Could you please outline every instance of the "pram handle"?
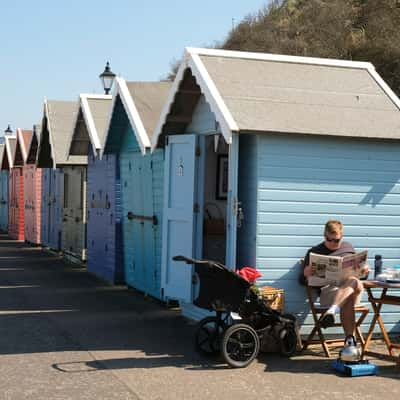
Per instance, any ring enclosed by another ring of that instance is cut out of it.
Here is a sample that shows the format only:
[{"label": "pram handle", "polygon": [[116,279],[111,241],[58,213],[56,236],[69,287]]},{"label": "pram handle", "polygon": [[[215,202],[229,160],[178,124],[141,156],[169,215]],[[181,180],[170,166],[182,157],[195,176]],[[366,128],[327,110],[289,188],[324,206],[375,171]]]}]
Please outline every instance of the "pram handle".
[{"label": "pram handle", "polygon": [[[188,264],[210,264],[210,261],[206,260],[196,260],[182,255],[178,255],[171,258],[175,261],[182,261],[187,263]],[[219,268],[231,272],[229,269],[221,264],[213,262],[211,263],[217,268]]]}]

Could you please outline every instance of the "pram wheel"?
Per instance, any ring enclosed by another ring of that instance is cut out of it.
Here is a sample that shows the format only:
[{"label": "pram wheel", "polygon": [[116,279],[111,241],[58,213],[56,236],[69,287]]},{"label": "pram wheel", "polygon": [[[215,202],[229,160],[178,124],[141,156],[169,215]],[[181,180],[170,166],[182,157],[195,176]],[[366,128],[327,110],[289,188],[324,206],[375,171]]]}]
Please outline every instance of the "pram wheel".
[{"label": "pram wheel", "polygon": [[221,345],[221,338],[226,328],[226,325],[222,319],[213,316],[211,317],[207,317],[201,320],[198,324],[195,336],[195,344],[196,350],[205,355],[217,355],[220,351]]},{"label": "pram wheel", "polygon": [[279,335],[280,337],[280,350],[281,354],[287,356],[291,356],[296,352],[298,343],[298,339],[296,330],[292,327],[286,327],[281,330]]},{"label": "pram wheel", "polygon": [[260,349],[260,342],[256,331],[250,326],[246,324],[235,324],[228,328],[225,333],[222,340],[222,355],[227,364],[231,366],[231,367],[240,368],[248,366],[258,354]]}]

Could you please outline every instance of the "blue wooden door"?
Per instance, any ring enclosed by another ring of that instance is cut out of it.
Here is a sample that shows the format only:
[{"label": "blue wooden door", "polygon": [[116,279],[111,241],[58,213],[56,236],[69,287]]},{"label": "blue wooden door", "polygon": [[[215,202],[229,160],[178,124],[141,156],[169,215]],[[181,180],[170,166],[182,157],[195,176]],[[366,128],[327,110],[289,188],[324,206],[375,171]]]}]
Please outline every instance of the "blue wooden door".
[{"label": "blue wooden door", "polygon": [[162,250],[162,283],[165,297],[179,299],[189,303],[192,299],[192,286],[191,282],[192,270],[189,265],[171,260],[175,255],[193,256],[195,192],[196,144],[196,135],[178,135],[170,136],[165,151],[164,192],[163,231]]}]

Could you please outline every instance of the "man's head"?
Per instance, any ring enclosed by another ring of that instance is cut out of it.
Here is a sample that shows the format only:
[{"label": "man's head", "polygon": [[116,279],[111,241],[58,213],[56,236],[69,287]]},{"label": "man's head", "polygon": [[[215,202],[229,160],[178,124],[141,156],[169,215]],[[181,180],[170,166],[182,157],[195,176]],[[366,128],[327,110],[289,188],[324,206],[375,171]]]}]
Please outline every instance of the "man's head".
[{"label": "man's head", "polygon": [[343,226],[341,222],[337,220],[329,220],[325,225],[324,235],[325,239],[324,243],[327,248],[331,250],[335,250],[339,248],[343,235]]}]

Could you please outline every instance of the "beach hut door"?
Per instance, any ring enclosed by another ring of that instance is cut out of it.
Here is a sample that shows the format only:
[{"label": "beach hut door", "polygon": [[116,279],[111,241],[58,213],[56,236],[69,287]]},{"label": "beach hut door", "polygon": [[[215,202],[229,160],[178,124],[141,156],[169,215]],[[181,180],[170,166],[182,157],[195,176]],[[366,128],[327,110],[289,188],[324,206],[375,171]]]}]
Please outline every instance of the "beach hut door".
[{"label": "beach hut door", "polygon": [[164,200],[162,244],[162,285],[164,292],[164,298],[171,298],[190,302],[192,297],[192,267],[181,262],[177,262],[172,259],[175,255],[193,256],[194,218],[195,198],[196,140],[196,135],[176,135],[168,137],[168,143],[165,149],[164,192]]}]

